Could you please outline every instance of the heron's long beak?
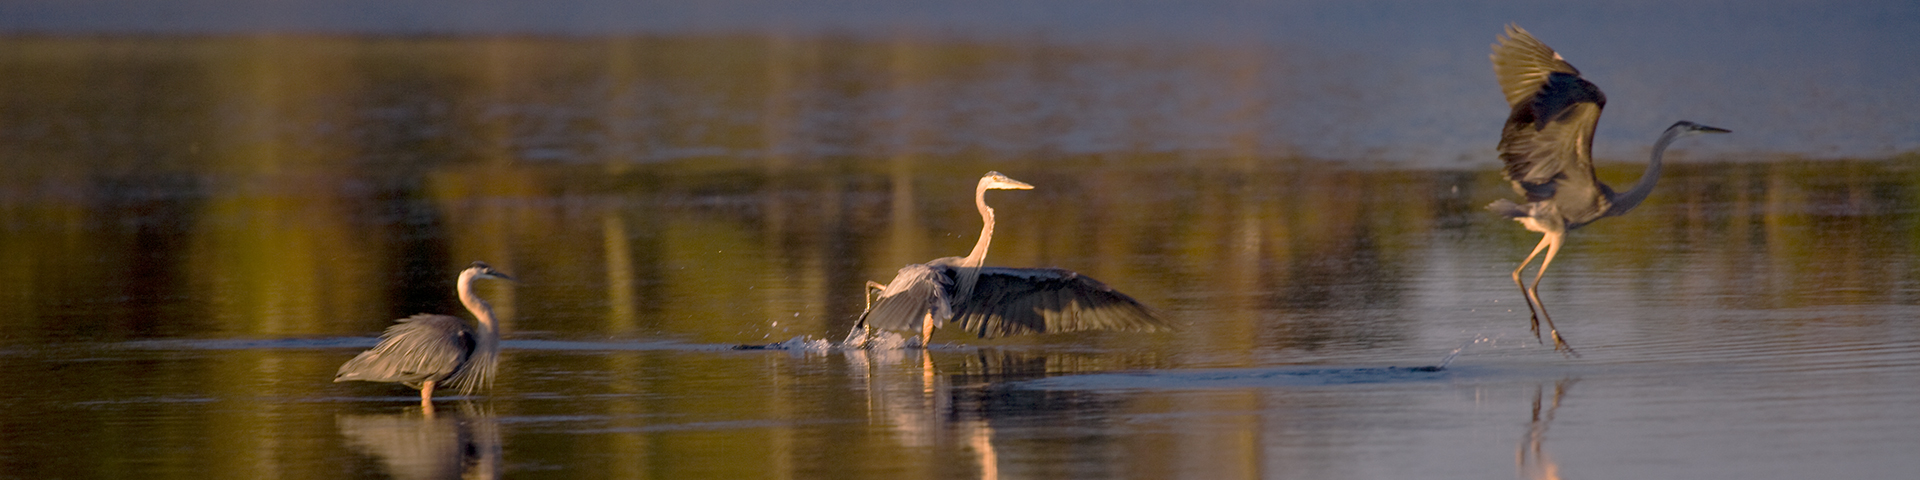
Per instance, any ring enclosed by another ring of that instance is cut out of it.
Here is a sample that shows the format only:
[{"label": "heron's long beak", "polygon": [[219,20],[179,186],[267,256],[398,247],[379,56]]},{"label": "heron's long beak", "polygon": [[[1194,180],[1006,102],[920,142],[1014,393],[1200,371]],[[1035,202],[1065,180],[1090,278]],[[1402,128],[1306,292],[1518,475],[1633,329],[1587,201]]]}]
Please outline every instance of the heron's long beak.
[{"label": "heron's long beak", "polygon": [[476,278],[480,278],[498,280],[502,280],[514,283],[518,283],[518,280],[511,276],[493,269],[492,268],[488,268],[479,272],[475,276]]},{"label": "heron's long beak", "polygon": [[1002,189],[1018,189],[1022,190],[1033,189],[1033,185],[1009,178],[1003,177],[990,186],[991,188]]},{"label": "heron's long beak", "polygon": [[1708,126],[1704,125],[1699,125],[1699,131],[1706,133],[1730,133],[1730,130],[1721,128]]},{"label": "heron's long beak", "polygon": [[997,171],[991,171],[981,178],[981,189],[1034,189],[1032,185],[1011,178]]}]

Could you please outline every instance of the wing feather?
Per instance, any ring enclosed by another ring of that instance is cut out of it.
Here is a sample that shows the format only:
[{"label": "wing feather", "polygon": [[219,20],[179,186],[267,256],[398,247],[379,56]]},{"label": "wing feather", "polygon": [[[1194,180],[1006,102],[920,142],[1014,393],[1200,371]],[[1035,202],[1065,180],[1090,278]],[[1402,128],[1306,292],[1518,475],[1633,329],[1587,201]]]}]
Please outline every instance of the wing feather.
[{"label": "wing feather", "polygon": [[983,338],[1023,334],[1068,332],[1090,330],[1163,331],[1172,329],[1150,309],[1131,297],[1097,280],[1069,270],[1052,268],[1015,268],[990,267],[982,269],[972,297],[955,306],[954,321]]},{"label": "wing feather", "polygon": [[1493,52],[1491,56],[1497,79],[1510,106],[1514,107],[1529,103],[1534,95],[1554,72],[1579,77],[1580,73],[1553,50],[1516,25],[1508,24],[1505,37],[1497,38],[1498,42],[1492,46]]},{"label": "wing feather", "polygon": [[399,320],[384,331],[379,344],[342,365],[336,375],[335,382],[356,380],[365,381],[401,383],[416,387],[427,381],[444,381],[454,376],[474,349],[474,335],[466,322],[456,317],[432,314],[420,314]]},{"label": "wing feather", "polygon": [[871,309],[863,315],[861,322],[873,328],[896,331],[919,331],[926,317],[930,312],[939,322],[953,317],[950,298],[954,280],[952,268],[929,264],[911,264],[902,268],[884,290]]},{"label": "wing feather", "polygon": [[1574,227],[1604,215],[1609,205],[1610,189],[1596,179],[1591,160],[1592,137],[1607,99],[1596,86],[1580,77],[1579,72],[1548,47],[1517,26],[1509,25],[1505,37],[1494,45],[1492,57],[1496,75],[1512,109],[1503,131],[1498,149],[1505,165],[1504,174],[1530,203],[1552,199],[1555,207]]}]

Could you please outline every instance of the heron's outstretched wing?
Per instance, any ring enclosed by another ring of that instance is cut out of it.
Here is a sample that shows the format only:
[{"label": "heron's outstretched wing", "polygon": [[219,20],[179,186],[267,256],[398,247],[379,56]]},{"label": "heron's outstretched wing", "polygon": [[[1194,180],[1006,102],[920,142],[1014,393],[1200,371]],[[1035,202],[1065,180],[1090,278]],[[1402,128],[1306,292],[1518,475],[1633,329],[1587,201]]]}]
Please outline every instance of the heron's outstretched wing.
[{"label": "heron's outstretched wing", "polygon": [[911,264],[902,268],[873,305],[862,317],[860,323],[870,327],[885,330],[918,332],[930,311],[939,322],[953,317],[950,297],[953,286],[953,268],[926,264]]},{"label": "heron's outstretched wing", "polygon": [[336,375],[335,382],[352,381],[395,382],[417,387],[423,382],[444,380],[456,373],[475,347],[475,340],[470,327],[461,318],[432,314],[420,314],[399,320],[385,331],[379,344],[342,365]]},{"label": "heron's outstretched wing", "polygon": [[1509,24],[1506,29],[1506,36],[1498,39],[1499,43],[1493,44],[1491,57],[1497,79],[1510,106],[1514,107],[1532,102],[1535,94],[1548,81],[1551,74],[1557,73],[1579,77],[1580,73],[1553,50],[1516,25]]},{"label": "heron's outstretched wing", "polygon": [[1595,179],[1591,158],[1591,146],[1595,128],[1606,101],[1603,93],[1546,46],[1516,26],[1510,25],[1505,38],[1495,45],[1492,57],[1497,77],[1512,107],[1498,147],[1505,166],[1504,174],[1531,203],[1552,199],[1560,214],[1576,225],[1597,218],[1607,210],[1610,190]]},{"label": "heron's outstretched wing", "polygon": [[1067,332],[1089,330],[1157,331],[1170,330],[1171,326],[1161,320],[1145,305],[1097,280],[1069,270],[1050,268],[1016,268],[988,267],[982,269],[972,295],[955,307],[954,318],[962,327],[984,338],[1018,334]]}]

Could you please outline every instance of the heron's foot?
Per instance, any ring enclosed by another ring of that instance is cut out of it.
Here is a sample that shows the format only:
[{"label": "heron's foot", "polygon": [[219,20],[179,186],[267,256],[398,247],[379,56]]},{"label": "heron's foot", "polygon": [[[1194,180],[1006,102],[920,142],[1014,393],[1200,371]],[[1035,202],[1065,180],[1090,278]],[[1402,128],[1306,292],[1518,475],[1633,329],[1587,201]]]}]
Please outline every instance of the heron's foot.
[{"label": "heron's foot", "polygon": [[1552,330],[1551,335],[1555,342],[1555,350],[1561,353],[1568,358],[1580,358],[1581,356],[1564,339],[1556,330]]},{"label": "heron's foot", "polygon": [[[1537,342],[1544,344],[1544,340],[1541,334],[1539,315],[1536,313],[1530,316],[1530,332],[1535,335]],[[1557,332],[1553,335],[1558,344],[1559,337],[1558,337]]]}]

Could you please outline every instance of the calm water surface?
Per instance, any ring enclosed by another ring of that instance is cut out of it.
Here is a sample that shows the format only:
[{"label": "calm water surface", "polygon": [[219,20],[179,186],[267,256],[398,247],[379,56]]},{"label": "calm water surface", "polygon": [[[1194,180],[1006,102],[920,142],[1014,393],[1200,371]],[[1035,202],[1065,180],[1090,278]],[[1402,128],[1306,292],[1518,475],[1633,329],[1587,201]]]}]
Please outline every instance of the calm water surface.
[{"label": "calm water surface", "polygon": [[[0,461],[0,475],[30,478],[1067,478],[1892,478],[1920,471],[1920,324],[1920,166],[1908,155],[1808,159],[1792,151],[1744,157],[1740,124],[1695,117],[1737,132],[1683,142],[1655,196],[1631,214],[1575,231],[1540,291],[1581,358],[1564,358],[1528,334],[1523,299],[1506,275],[1538,238],[1479,208],[1510,193],[1489,155],[1501,110],[1490,76],[1476,93],[1491,121],[1400,133],[1487,149],[1423,162],[1309,155],[1340,128],[1290,117],[1341,99],[1340,70],[1274,90],[1301,70],[1236,68],[1233,58],[1275,58],[1277,50],[1180,51],[1039,40],[945,43],[828,36],[691,36],[594,39],[462,37],[31,37],[0,40],[0,156]],[[966,252],[980,225],[968,197],[978,175],[994,169],[1039,187],[989,194],[999,222],[990,264],[1073,268],[1135,295],[1183,327],[1175,333],[1062,335],[982,341],[943,331],[930,351],[831,349],[862,309],[861,286],[906,264]],[[470,260],[485,260],[523,280],[480,287],[506,319],[501,377],[491,393],[443,400],[429,415],[403,386],[330,383],[332,372],[398,316],[459,311],[451,276]],[[1630,183],[1638,164],[1602,164],[1602,179]],[[730,346],[782,342],[795,348],[741,351]]]}]

